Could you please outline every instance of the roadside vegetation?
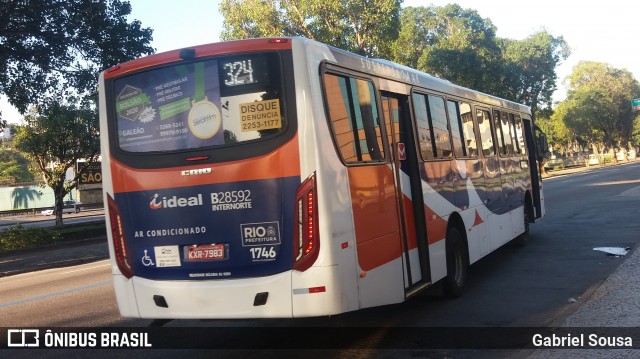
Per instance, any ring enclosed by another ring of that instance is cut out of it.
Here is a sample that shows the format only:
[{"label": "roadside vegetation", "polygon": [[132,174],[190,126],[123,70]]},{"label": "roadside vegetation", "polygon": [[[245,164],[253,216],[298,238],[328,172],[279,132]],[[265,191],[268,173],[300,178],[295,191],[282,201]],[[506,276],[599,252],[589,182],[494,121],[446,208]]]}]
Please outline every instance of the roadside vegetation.
[{"label": "roadside vegetation", "polygon": [[0,252],[19,249],[33,248],[45,245],[57,244],[62,242],[100,237],[106,235],[106,231],[104,222],[95,223],[72,225],[68,225],[63,228],[40,228],[26,227],[19,224],[17,226],[0,230]]}]

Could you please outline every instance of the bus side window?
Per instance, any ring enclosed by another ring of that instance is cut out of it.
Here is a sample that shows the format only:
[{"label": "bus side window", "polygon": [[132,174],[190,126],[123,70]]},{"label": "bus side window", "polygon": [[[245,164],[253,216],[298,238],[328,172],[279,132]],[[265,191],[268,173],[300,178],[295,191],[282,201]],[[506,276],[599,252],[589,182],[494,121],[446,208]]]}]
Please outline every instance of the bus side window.
[{"label": "bus side window", "polygon": [[367,162],[384,160],[384,147],[382,143],[382,133],[380,127],[380,121],[379,112],[376,104],[374,87],[371,82],[340,75],[324,74],[325,94],[333,136],[343,160],[347,163]]},{"label": "bus side window", "polygon": [[418,139],[421,155],[424,160],[429,159],[433,159],[435,156],[435,143],[431,126],[427,113],[427,105],[425,95],[414,93],[413,98],[414,114],[416,119],[418,132]]},{"label": "bus side window", "polygon": [[459,105],[456,101],[448,100],[447,103],[447,107],[449,118],[449,126],[451,130],[451,133],[454,151],[456,158],[467,157],[467,147],[464,138],[465,138],[463,130],[462,121],[460,116]]},{"label": "bus side window", "polygon": [[492,128],[490,112],[486,110],[481,109],[477,109],[476,118],[477,116],[478,128],[480,133],[480,137],[482,144],[482,152],[485,157],[495,155],[495,148],[492,133]]},{"label": "bus side window", "polygon": [[501,125],[503,136],[504,141],[506,149],[506,154],[511,155],[515,153],[514,149],[515,145],[515,142],[513,138],[513,132],[512,127],[509,120],[509,114],[506,112],[501,112]]},{"label": "bus side window", "polygon": [[437,158],[450,158],[453,154],[451,145],[450,136],[447,120],[444,99],[436,96],[428,95],[429,110],[428,111],[429,116],[432,125],[436,148]]},{"label": "bus side window", "polygon": [[465,102],[461,102],[459,106],[460,112],[460,116],[462,123],[462,131],[464,142],[468,150],[468,157],[478,157],[478,148],[475,131],[474,130],[474,123],[470,104]]},{"label": "bus side window", "polygon": [[517,115],[511,115],[513,119],[515,130],[515,132],[516,142],[519,148],[519,152],[518,153],[522,155],[527,155],[524,135],[522,121],[521,117]]},{"label": "bus side window", "polygon": [[503,133],[501,126],[501,115],[498,110],[494,110],[494,116],[493,118],[496,137],[496,142],[497,142],[500,155],[503,156],[508,155],[508,150],[505,139],[506,139]]}]

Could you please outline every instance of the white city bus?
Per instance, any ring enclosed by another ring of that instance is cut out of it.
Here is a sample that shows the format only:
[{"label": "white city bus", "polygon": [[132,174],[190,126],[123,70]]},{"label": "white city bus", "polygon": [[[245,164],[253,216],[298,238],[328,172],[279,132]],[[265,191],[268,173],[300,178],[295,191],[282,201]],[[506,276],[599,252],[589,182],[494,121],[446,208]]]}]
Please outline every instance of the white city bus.
[{"label": "white city bus", "polygon": [[471,90],[391,62],[369,59],[300,37],[234,41],[198,46],[145,57],[116,66],[102,73],[99,84],[103,164],[103,182],[111,262],[118,305],[122,316],[149,318],[222,318],[323,316],[399,302],[440,281],[450,296],[461,295],[469,266],[509,241],[527,242],[529,225],[545,215],[531,111],[529,107]]}]

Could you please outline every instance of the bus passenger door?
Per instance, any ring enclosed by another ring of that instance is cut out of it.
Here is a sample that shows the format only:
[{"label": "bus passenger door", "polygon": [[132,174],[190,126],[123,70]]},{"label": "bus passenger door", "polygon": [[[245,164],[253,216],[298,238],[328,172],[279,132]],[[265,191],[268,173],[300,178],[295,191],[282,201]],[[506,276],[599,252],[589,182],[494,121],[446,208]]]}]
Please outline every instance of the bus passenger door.
[{"label": "bus passenger door", "polygon": [[382,109],[390,145],[394,170],[396,177],[398,205],[400,216],[402,237],[403,261],[405,276],[405,288],[408,297],[431,282],[424,204],[417,154],[408,102],[408,96],[388,93],[382,93]]},{"label": "bus passenger door", "polygon": [[541,219],[544,215],[544,210],[541,175],[539,168],[539,164],[536,157],[537,150],[534,135],[534,125],[532,125],[532,121],[528,115],[523,114],[522,119],[527,149],[526,150],[528,155],[533,201],[533,205],[535,209],[535,219]]}]

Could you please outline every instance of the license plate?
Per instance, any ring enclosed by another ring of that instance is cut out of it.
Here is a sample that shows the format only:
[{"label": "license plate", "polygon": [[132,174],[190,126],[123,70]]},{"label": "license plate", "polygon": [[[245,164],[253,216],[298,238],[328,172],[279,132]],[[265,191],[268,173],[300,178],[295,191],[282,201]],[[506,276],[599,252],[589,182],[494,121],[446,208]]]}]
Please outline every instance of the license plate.
[{"label": "license plate", "polygon": [[208,244],[204,245],[196,245],[185,247],[185,260],[190,262],[195,261],[211,261],[222,260],[226,259],[227,254],[226,245],[224,244]]}]

